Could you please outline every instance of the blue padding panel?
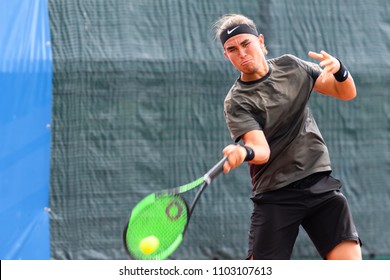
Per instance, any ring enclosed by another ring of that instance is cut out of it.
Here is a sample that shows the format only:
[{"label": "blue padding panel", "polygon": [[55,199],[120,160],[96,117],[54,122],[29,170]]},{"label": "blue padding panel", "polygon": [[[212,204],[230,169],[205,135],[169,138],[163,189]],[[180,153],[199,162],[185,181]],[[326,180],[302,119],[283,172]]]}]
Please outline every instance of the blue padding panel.
[{"label": "blue padding panel", "polygon": [[0,226],[0,259],[50,259],[50,243],[48,206],[49,202],[51,119],[52,93],[52,61],[47,0],[0,0]]}]

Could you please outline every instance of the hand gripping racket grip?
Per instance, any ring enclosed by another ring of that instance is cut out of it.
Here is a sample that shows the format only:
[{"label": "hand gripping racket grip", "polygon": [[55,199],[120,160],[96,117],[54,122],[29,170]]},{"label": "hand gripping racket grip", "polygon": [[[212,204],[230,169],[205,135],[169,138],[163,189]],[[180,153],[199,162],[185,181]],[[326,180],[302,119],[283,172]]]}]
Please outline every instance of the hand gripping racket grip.
[{"label": "hand gripping racket grip", "polygon": [[207,184],[210,184],[212,180],[214,180],[218,175],[222,173],[224,164],[227,159],[226,155],[223,159],[222,159],[215,165],[203,176],[204,180]]}]

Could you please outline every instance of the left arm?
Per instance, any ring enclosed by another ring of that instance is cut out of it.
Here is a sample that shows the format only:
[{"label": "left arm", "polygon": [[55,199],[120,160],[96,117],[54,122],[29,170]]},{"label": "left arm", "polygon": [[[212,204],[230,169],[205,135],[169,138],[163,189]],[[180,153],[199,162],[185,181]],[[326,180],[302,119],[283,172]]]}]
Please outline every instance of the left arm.
[{"label": "left arm", "polygon": [[311,57],[320,61],[319,65],[324,68],[322,74],[318,77],[314,85],[314,90],[320,93],[331,96],[335,97],[342,100],[350,100],[356,97],[356,89],[354,81],[350,73],[348,73],[348,78],[344,81],[340,82],[336,80],[333,74],[337,73],[340,68],[340,64],[339,60],[324,51],[317,53],[311,51],[307,54]]}]

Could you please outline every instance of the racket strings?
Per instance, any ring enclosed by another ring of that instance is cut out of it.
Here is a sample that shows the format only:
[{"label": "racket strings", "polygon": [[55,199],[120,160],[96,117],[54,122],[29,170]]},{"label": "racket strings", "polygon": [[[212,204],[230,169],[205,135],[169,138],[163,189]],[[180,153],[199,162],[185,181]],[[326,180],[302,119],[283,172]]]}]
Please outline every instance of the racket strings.
[{"label": "racket strings", "polygon": [[[126,243],[130,253],[137,259],[162,259],[176,249],[180,242],[188,220],[188,207],[185,201],[178,195],[172,195],[165,194],[156,197],[154,201],[144,206],[141,211],[138,211],[136,216],[131,216],[129,223],[126,236]],[[159,245],[157,250],[150,254],[144,254],[139,246],[142,240],[150,236],[155,236],[159,241]],[[179,242],[176,247],[176,242]]]}]

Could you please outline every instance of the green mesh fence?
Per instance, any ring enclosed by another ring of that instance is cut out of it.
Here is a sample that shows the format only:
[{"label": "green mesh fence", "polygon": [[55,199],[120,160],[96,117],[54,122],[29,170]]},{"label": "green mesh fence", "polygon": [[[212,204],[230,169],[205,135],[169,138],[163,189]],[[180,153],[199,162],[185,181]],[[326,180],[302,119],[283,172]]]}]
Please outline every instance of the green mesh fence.
[{"label": "green mesh fence", "polygon": [[[361,1],[252,1],[118,0],[49,0],[49,7],[54,66],[51,177],[51,255],[53,259],[128,259],[122,240],[122,232],[131,209],[141,198],[154,191],[180,186],[201,176],[221,155],[222,148],[231,142],[223,114],[223,99],[238,74],[224,57],[219,43],[213,40],[212,23],[224,13],[242,13],[254,19],[265,38],[270,58],[289,52],[307,60],[308,50],[325,50],[343,60],[353,75],[358,88],[358,98],[346,103],[313,93],[311,107],[331,152],[335,174],[344,182],[344,191],[350,202],[363,245],[364,258],[390,258],[389,226],[390,204],[390,112],[389,89],[390,55],[390,8],[387,0]],[[176,259],[242,259],[246,257],[248,224],[251,210],[249,172],[244,165],[229,174],[220,177],[201,197],[181,247],[170,257]],[[292,257],[313,259],[319,257],[306,235],[301,232]]]}]

